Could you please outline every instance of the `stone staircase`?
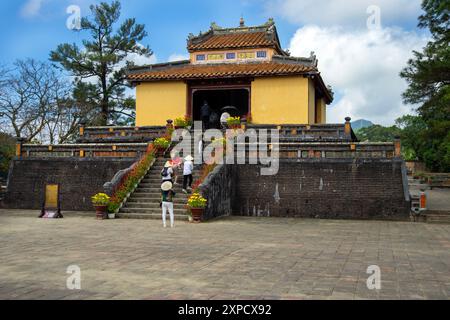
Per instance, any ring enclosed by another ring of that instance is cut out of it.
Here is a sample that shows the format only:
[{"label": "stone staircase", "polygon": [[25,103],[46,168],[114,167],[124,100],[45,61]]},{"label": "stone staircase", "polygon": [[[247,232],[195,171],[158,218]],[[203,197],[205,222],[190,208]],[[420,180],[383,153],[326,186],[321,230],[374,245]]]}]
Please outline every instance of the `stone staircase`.
[{"label": "stone staircase", "polygon": [[[161,198],[161,171],[164,165],[171,158],[167,157],[160,157],[155,162],[152,168],[151,168],[138,187],[122,208],[117,216],[118,218],[137,219],[161,219],[162,215],[162,210],[159,205]],[[182,187],[183,177],[181,169],[177,172],[178,176],[177,183],[174,187],[176,194],[174,201],[174,209],[175,221],[187,221],[189,218],[186,207],[187,202],[189,195],[182,193]],[[199,170],[196,168],[193,173],[194,181],[199,177]]]},{"label": "stone staircase", "polygon": [[[435,200],[436,202],[435,195],[434,198],[432,192],[436,193],[437,191],[431,190],[429,185],[425,183],[421,183],[420,179],[414,179],[410,177],[408,180],[409,184],[410,192],[411,196],[418,198],[422,190],[426,192],[428,197],[428,206],[432,205],[431,209],[427,210],[418,217],[418,221],[435,224],[450,224],[450,210],[445,210],[445,208],[439,209],[439,205],[436,205]],[[438,206],[438,208],[435,207]]]},{"label": "stone staircase", "polygon": [[448,211],[428,210],[425,215],[427,224],[428,223],[443,224],[450,224],[450,212]]}]

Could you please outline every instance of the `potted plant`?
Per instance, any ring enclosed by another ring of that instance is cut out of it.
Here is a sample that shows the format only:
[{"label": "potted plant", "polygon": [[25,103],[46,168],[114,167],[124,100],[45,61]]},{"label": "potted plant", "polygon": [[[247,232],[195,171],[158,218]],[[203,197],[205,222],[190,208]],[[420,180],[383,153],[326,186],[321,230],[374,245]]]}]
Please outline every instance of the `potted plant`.
[{"label": "potted plant", "polygon": [[241,128],[241,118],[239,117],[229,117],[227,120],[227,124],[229,128],[233,129],[237,129]]},{"label": "potted plant", "polygon": [[174,122],[174,128],[177,129],[181,129],[189,127],[191,124],[191,120],[186,116],[184,117],[176,118]]},{"label": "potted plant", "polygon": [[170,141],[167,139],[163,137],[156,139],[153,143],[154,146],[157,151],[158,155],[162,155],[164,152],[170,145]]},{"label": "potted plant", "polygon": [[107,195],[103,193],[98,193],[92,197],[92,201],[93,205],[96,210],[96,215],[97,219],[101,219],[101,220],[105,219],[108,206],[110,201],[110,197]]},{"label": "potted plant", "polygon": [[193,222],[198,223],[201,221],[202,216],[207,204],[207,200],[203,197],[202,197],[200,193],[196,192],[189,197],[188,202],[188,206],[191,212],[193,220]]}]

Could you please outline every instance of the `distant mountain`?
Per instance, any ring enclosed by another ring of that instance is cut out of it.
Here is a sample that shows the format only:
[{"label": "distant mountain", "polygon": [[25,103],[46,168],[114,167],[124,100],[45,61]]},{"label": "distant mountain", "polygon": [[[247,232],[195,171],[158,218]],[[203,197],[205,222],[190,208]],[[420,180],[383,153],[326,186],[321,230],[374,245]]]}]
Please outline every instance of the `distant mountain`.
[{"label": "distant mountain", "polygon": [[370,127],[374,125],[372,122],[364,119],[361,119],[359,120],[353,121],[351,124],[354,131],[355,129],[355,131],[360,129]]}]

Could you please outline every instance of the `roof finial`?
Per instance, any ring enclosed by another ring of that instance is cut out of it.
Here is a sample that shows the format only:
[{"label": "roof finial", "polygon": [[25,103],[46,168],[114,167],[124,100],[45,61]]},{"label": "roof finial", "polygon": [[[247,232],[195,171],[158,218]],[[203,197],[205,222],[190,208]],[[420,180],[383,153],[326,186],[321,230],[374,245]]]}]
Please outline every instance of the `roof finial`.
[{"label": "roof finial", "polygon": [[242,27],[240,28],[245,27],[245,22],[243,16],[244,15],[241,15],[240,22],[240,27]]}]

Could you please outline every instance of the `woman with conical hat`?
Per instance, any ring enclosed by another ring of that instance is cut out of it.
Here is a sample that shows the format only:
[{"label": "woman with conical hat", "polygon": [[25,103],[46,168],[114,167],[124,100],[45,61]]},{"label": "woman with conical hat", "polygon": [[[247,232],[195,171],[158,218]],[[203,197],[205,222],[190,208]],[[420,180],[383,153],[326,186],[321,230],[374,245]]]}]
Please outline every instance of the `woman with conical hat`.
[{"label": "woman with conical hat", "polygon": [[162,215],[163,227],[165,228],[167,227],[166,222],[166,218],[167,212],[169,212],[170,218],[170,225],[172,229],[174,226],[174,210],[173,199],[176,194],[173,190],[173,184],[169,181],[165,181],[161,186],[161,193],[162,197],[161,199]]},{"label": "woman with conical hat", "polygon": [[183,168],[183,187],[182,191],[187,194],[189,189],[190,192],[192,190],[193,176],[194,165],[193,162],[194,158],[190,155],[189,155],[184,159]]},{"label": "woman with conical hat", "polygon": [[164,167],[161,172],[162,179],[162,183],[169,181],[170,182],[173,184],[173,177],[174,173],[173,166],[171,161],[167,161],[164,166]]}]

